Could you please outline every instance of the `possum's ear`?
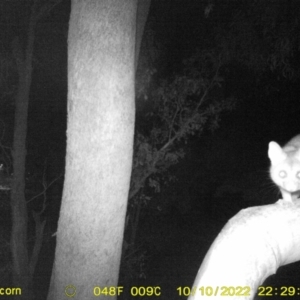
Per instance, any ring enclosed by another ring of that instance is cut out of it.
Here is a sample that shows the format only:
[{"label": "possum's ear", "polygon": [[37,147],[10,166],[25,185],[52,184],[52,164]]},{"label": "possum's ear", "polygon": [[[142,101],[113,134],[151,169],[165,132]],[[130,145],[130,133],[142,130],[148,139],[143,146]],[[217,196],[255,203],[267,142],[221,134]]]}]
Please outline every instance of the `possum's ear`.
[{"label": "possum's ear", "polygon": [[277,143],[272,141],[272,142],[269,143],[269,146],[268,155],[272,165],[276,165],[280,163],[286,159],[287,158],[287,154],[284,151]]}]

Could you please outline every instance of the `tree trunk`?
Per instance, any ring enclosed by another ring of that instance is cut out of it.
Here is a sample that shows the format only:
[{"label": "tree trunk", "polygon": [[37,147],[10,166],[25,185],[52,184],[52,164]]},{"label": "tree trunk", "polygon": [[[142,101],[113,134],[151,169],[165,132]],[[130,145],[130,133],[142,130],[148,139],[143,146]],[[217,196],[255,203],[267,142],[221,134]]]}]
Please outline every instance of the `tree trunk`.
[{"label": "tree trunk", "polygon": [[[132,162],[134,123],[134,68],[135,46],[135,28],[137,4],[136,0],[73,0],[70,19],[68,48],[68,103],[67,148],[65,181],[57,235],[57,244],[48,300],[66,299],[65,291],[70,295],[75,292],[78,299],[90,299],[100,290],[94,287],[108,287],[117,285],[129,186]],[[109,299],[115,299],[117,295],[116,291],[110,290]]]},{"label": "tree trunk", "polygon": [[38,213],[34,212],[34,216],[36,228],[36,238],[32,254],[29,261],[27,242],[27,232],[28,218],[27,205],[25,197],[25,174],[26,152],[27,123],[28,115],[29,96],[32,79],[32,63],[35,35],[35,29],[38,19],[55,7],[62,0],[58,0],[50,4],[40,6],[40,0],[35,0],[32,4],[30,13],[25,50],[23,50],[18,38],[14,39],[12,45],[13,54],[17,65],[19,79],[18,86],[18,90],[15,102],[15,117],[12,159],[13,157],[13,177],[11,189],[11,200],[12,222],[11,242],[12,264],[12,275],[13,285],[22,289],[22,299],[33,299],[32,283],[33,275],[42,243],[45,221],[41,221],[39,216],[42,212]]},{"label": "tree trunk", "polygon": [[136,34],[135,53],[135,71],[136,71],[138,64],[139,55],[145,26],[149,11],[151,2],[151,0],[139,0],[138,3],[137,13],[136,24]]},{"label": "tree trunk", "polygon": [[189,294],[188,300],[214,299],[218,300],[229,299],[237,300],[254,299],[256,292],[266,293],[270,296],[277,295],[276,289],[272,290],[257,288],[263,284],[266,278],[276,273],[277,269],[281,266],[293,263],[300,260],[300,234],[299,230],[300,224],[300,204],[299,200],[289,203],[284,200],[280,200],[273,204],[243,209],[230,219],[213,242],[203,261],[192,286],[199,289],[186,290],[185,295]]},{"label": "tree trunk", "polygon": [[27,42],[24,56],[18,37],[15,39],[12,46],[14,55],[17,65],[19,78],[18,89],[15,104],[15,116],[13,146],[13,176],[11,192],[12,229],[11,236],[12,267],[13,283],[14,286],[22,288],[22,299],[30,299],[30,287],[32,278],[29,275],[29,264],[27,244],[27,208],[25,196],[25,173],[26,151],[27,121],[28,113],[29,95],[32,78],[32,61],[34,40],[35,18],[34,14],[35,8],[35,3],[32,8],[29,25]]}]

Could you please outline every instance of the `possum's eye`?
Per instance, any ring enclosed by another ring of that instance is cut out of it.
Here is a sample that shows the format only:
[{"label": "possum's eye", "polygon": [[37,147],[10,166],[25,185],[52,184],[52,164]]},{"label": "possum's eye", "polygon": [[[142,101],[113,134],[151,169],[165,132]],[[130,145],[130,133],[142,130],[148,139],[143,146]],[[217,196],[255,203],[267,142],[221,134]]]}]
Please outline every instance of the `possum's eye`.
[{"label": "possum's eye", "polygon": [[279,177],[282,178],[286,178],[287,176],[287,172],[283,170],[282,169],[279,173]]}]

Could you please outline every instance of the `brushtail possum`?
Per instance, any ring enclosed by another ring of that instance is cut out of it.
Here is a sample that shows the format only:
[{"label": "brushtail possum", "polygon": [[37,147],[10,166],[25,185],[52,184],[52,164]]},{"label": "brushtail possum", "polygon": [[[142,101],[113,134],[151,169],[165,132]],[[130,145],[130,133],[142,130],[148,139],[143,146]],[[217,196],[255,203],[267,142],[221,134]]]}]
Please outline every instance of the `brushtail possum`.
[{"label": "brushtail possum", "polygon": [[281,148],[276,142],[270,142],[269,145],[268,155],[271,162],[270,173],[271,178],[273,181],[279,188],[281,192],[284,201],[292,202],[298,198],[300,194],[300,135],[297,135],[289,141],[286,145]]}]

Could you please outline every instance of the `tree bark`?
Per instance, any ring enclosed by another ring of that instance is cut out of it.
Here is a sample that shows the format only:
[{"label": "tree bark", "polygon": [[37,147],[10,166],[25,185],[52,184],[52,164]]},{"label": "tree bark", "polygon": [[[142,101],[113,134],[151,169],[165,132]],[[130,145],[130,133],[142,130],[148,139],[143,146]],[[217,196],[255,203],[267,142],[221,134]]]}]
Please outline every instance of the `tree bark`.
[{"label": "tree bark", "polygon": [[[134,105],[134,69],[135,47],[135,28],[137,4],[136,0],[72,0],[68,42],[68,103],[67,148],[65,181],[57,235],[57,244],[48,300],[66,299],[65,291],[69,295],[75,292],[78,299],[90,299],[94,297],[94,287],[109,287],[117,285],[124,227],[132,162],[134,123],[135,110]],[[112,290],[106,297],[110,299],[116,299],[116,293]]]}]

